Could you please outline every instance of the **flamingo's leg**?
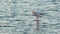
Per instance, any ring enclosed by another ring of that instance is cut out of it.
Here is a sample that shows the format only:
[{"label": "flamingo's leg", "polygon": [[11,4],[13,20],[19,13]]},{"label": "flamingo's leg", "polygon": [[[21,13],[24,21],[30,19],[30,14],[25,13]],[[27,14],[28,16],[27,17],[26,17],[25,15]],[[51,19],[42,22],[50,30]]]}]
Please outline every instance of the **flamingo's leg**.
[{"label": "flamingo's leg", "polygon": [[39,30],[39,21],[37,16],[36,15],[37,26],[37,30]]}]

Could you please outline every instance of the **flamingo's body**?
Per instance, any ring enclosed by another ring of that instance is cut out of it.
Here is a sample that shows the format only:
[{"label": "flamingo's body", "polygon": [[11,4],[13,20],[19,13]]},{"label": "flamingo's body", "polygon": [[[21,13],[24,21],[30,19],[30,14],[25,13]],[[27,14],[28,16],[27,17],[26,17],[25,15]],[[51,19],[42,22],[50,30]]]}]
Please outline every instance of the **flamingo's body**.
[{"label": "flamingo's body", "polygon": [[43,11],[41,10],[37,10],[33,11],[33,14],[38,17],[41,15],[43,15]]}]

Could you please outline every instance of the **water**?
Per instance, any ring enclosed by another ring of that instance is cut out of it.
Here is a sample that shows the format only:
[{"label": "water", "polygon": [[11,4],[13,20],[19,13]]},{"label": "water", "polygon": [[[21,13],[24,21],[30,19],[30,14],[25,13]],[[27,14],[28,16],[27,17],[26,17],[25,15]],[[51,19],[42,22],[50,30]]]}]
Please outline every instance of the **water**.
[{"label": "water", "polygon": [[[60,30],[60,0],[52,0],[54,1],[50,0],[0,0],[0,34],[59,34]],[[44,11],[45,14],[40,17],[39,18],[40,22],[39,20],[39,31],[36,30],[36,21],[33,20],[35,20],[35,16],[33,14],[32,16],[32,11],[36,9],[38,9],[38,8]]]}]

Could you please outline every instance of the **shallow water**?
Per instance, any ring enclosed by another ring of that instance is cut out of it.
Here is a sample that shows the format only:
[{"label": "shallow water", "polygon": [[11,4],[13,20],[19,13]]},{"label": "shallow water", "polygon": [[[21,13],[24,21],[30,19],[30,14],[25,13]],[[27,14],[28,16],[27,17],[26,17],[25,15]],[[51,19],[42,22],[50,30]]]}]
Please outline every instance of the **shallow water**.
[{"label": "shallow water", "polygon": [[[0,0],[0,34],[59,34],[60,32],[60,0]],[[36,30],[37,27],[35,26],[37,25],[35,20],[34,22],[35,19],[35,17],[36,16],[32,15],[32,11],[36,9],[38,9],[38,8],[44,11],[45,14],[43,16],[39,17],[39,21],[40,19],[39,24],[39,30]]]}]

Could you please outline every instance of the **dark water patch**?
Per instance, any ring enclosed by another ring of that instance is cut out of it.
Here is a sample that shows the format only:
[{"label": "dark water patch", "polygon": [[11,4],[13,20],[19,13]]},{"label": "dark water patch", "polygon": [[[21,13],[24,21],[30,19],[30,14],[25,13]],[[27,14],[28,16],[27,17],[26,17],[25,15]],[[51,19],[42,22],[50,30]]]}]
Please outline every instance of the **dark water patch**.
[{"label": "dark water patch", "polygon": [[11,21],[9,22],[18,21],[26,21],[24,20],[12,20],[14,19],[10,20],[8,19],[5,21]]},{"label": "dark water patch", "polygon": [[56,0],[51,0],[51,2],[56,2]]},{"label": "dark water patch", "polygon": [[57,18],[53,18],[51,19],[55,19]]},{"label": "dark water patch", "polygon": [[17,2],[12,2],[15,3],[19,3]]},{"label": "dark water patch", "polygon": [[17,21],[26,21],[24,20],[14,20]]},{"label": "dark water patch", "polygon": [[28,26],[33,26],[33,24],[29,24]]},{"label": "dark water patch", "polygon": [[28,34],[28,32],[23,32],[23,34]]},{"label": "dark water patch", "polygon": [[24,3],[31,3],[29,2],[25,2],[27,1],[23,2]]},{"label": "dark water patch", "polygon": [[1,27],[17,27],[15,26],[0,26]]},{"label": "dark water patch", "polygon": [[52,3],[55,4],[59,4],[57,3]]},{"label": "dark water patch", "polygon": [[28,10],[25,10],[25,12],[28,12]]},{"label": "dark water patch", "polygon": [[44,24],[42,28],[45,28],[47,26],[45,25]]},{"label": "dark water patch", "polygon": [[44,22],[40,24],[41,28],[48,28],[49,25],[47,25],[49,24]]},{"label": "dark water patch", "polygon": [[54,10],[50,9],[46,11],[59,11],[54,9],[52,9]]}]

